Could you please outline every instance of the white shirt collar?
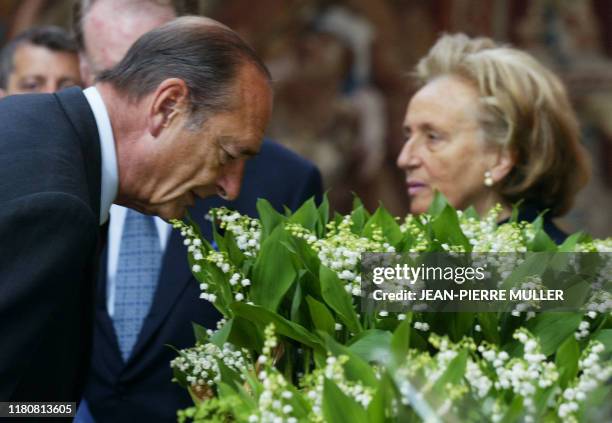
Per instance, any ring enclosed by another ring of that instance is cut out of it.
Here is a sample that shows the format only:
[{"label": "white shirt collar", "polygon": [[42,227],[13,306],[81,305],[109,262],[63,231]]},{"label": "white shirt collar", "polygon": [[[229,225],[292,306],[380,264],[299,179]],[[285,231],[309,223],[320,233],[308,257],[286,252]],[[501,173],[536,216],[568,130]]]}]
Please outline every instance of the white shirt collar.
[{"label": "white shirt collar", "polygon": [[116,197],[118,188],[118,171],[115,144],[110,119],[105,105],[101,96],[96,88],[93,86],[84,90],[83,92],[93,112],[99,134],[101,151],[101,188],[100,211],[100,220],[99,224],[102,225],[108,220],[110,208]]}]

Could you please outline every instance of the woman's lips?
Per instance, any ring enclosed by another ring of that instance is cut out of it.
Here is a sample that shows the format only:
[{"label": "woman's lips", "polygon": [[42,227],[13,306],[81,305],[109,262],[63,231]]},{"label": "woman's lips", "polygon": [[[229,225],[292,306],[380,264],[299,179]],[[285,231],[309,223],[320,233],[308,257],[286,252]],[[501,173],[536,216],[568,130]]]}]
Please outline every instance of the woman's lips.
[{"label": "woman's lips", "polygon": [[426,188],[426,184],[419,182],[413,181],[409,181],[406,184],[408,193],[411,197],[417,194]]}]

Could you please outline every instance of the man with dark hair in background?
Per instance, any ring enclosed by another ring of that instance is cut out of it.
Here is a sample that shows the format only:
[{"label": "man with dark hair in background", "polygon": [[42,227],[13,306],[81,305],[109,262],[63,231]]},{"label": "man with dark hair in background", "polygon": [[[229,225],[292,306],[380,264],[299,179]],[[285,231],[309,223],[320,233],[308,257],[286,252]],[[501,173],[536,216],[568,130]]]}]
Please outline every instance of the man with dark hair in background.
[{"label": "man with dark hair in background", "polygon": [[[130,267],[130,259],[141,250],[125,241],[131,212],[114,204],[111,210],[108,248],[103,258],[98,288],[91,376],[86,389],[85,398],[77,422],[92,421],[88,408],[97,423],[144,421],[151,422],[176,420],[176,410],[189,406],[192,402],[187,392],[172,381],[172,373],[169,363],[177,354],[166,345],[183,348],[193,345],[192,321],[213,329],[220,316],[211,303],[200,299],[199,285],[192,276],[186,258],[187,251],[179,234],[157,218],[151,223],[157,230],[152,234],[159,244],[160,266],[152,277],[155,281],[148,289],[141,290],[140,315],[139,322],[130,329],[130,346],[126,347],[126,332],[119,324],[124,291],[131,288],[131,282],[124,279],[122,268]],[[75,32],[80,45],[81,68],[84,81],[92,81],[101,70],[112,66],[141,34],[173,18],[176,12],[169,2],[150,0],[85,0],[76,15]],[[211,207],[227,206],[244,214],[255,216],[257,198],[266,198],[280,212],[286,206],[295,211],[308,197],[321,197],[321,181],[319,172],[312,164],[277,144],[264,139],[260,154],[246,165],[241,195],[234,201],[226,201],[218,197],[196,202],[190,213],[201,227],[204,236],[212,241],[211,224],[203,219]]]},{"label": "man with dark hair in background", "polygon": [[67,87],[81,84],[77,44],[67,31],[61,28],[53,26],[43,26],[27,30],[17,36],[6,45],[0,53],[0,96],[27,93],[51,93]]},{"label": "man with dark hair in background", "polygon": [[[111,202],[169,219],[183,217],[196,198],[218,194],[230,200],[238,196],[246,159],[258,153],[272,107],[272,93],[268,71],[252,50],[230,29],[204,17],[179,18],[141,37],[117,66],[101,74],[99,83],[83,91],[75,86],[53,94],[17,95],[0,100],[0,255],[0,372],[0,401],[80,401],[91,357],[94,282],[100,246]],[[150,226],[138,218],[129,233],[133,241],[150,240]],[[128,301],[116,306],[119,324],[128,327],[133,323],[128,311],[139,306]],[[152,272],[159,263],[155,258],[155,242],[136,264]]]}]

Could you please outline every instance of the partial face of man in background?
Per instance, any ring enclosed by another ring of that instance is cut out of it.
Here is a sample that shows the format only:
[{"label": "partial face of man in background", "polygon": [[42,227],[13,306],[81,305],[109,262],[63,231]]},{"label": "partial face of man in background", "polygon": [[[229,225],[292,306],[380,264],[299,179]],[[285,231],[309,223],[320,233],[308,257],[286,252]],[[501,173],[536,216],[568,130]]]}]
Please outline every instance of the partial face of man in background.
[{"label": "partial face of man in background", "polygon": [[[80,69],[82,78],[86,85],[92,85],[96,76],[103,70],[111,68],[121,60],[131,45],[143,34],[168,22],[176,17],[175,9],[169,4],[161,4],[157,2],[148,0],[98,0],[89,3],[88,8],[80,11],[81,16],[77,16],[78,21],[75,25],[79,47]],[[117,14],[116,10],[122,10],[121,14]]]},{"label": "partial face of man in background", "polygon": [[0,57],[0,96],[7,95],[29,93],[51,93],[72,86],[81,84],[79,65],[76,43],[65,30],[57,27],[38,27],[29,30],[19,35],[4,48]]}]

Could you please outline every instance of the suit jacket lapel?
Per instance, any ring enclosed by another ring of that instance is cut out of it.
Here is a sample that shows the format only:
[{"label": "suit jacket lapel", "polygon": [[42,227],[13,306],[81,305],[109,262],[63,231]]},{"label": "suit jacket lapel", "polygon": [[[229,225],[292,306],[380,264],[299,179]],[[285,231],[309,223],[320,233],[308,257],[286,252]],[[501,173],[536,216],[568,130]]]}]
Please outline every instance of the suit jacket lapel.
[{"label": "suit jacket lapel", "polygon": [[100,265],[96,287],[95,321],[96,329],[105,340],[105,344],[113,347],[109,349],[116,355],[118,362],[122,362],[121,354],[119,348],[116,334],[112,320],[108,313],[107,304],[107,280],[106,282],[107,271],[108,249],[105,248],[100,259]]},{"label": "suit jacket lapel", "polygon": [[83,155],[83,159],[90,197],[90,204],[95,215],[98,221],[100,212],[101,182],[101,157],[99,133],[93,113],[87,101],[80,88],[73,87],[54,94],[69,119],[79,138]]}]

